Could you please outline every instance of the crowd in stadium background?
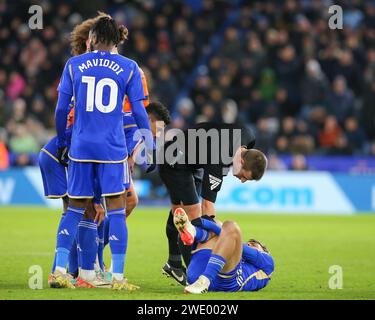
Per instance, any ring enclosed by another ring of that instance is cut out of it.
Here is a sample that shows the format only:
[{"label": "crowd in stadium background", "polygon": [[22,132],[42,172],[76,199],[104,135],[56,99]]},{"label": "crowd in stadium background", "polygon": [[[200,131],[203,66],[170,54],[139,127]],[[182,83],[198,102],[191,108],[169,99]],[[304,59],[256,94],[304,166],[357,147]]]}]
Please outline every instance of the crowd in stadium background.
[{"label": "crowd in stadium background", "polygon": [[[70,57],[69,34],[75,25],[101,10],[110,13],[119,24],[125,24],[129,30],[129,40],[119,49],[120,53],[136,60],[145,72],[149,83],[151,100],[160,100],[172,110],[174,127],[184,128],[201,121],[241,122],[254,128],[257,139],[257,147],[272,155],[271,168],[285,168],[274,155],[296,154],[291,167],[305,169],[304,155],[375,155],[375,2],[354,0],[334,1],[343,8],[344,30],[331,30],[328,25],[328,7],[334,2],[321,0],[313,1],[302,0],[270,1],[204,0],[200,1],[186,0],[105,1],[93,3],[89,1],[22,1],[23,11],[16,2],[0,0],[0,168],[36,164],[40,147],[54,135],[54,112],[57,96],[56,88],[65,62]],[[36,2],[42,6],[44,29],[32,31],[28,25],[28,7]]]}]

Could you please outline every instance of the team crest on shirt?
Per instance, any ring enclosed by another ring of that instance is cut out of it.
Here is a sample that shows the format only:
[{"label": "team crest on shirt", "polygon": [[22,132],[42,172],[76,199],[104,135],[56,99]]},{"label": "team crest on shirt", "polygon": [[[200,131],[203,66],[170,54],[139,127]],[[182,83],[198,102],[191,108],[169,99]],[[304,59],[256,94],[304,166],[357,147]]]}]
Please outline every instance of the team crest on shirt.
[{"label": "team crest on shirt", "polygon": [[219,186],[222,181],[222,180],[210,174],[209,175],[210,189],[213,190]]}]

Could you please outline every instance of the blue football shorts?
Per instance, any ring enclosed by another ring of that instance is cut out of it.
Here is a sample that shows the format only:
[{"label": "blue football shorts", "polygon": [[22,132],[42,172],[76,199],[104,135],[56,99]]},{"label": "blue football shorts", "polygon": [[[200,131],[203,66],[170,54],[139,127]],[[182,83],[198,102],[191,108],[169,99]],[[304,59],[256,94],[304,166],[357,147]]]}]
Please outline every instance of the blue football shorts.
[{"label": "blue football shorts", "polygon": [[47,150],[42,149],[39,154],[39,165],[42,177],[44,190],[44,195],[49,198],[61,198],[67,196],[67,168],[60,164],[56,157]]},{"label": "blue football shorts", "polygon": [[70,160],[68,171],[68,195],[72,198],[93,198],[94,196],[95,186],[96,180],[99,185],[102,196],[113,196],[121,194],[129,187],[130,181],[130,175],[127,161],[120,163],[105,163],[83,162],[79,162]]}]

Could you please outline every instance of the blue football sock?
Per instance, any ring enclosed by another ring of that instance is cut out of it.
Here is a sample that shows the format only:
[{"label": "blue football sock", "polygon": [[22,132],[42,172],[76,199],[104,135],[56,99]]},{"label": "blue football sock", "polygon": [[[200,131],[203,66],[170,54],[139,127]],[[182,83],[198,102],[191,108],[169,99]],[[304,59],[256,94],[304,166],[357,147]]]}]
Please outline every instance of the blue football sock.
[{"label": "blue football sock", "polygon": [[199,227],[195,227],[196,231],[195,240],[194,238],[195,242],[205,243],[208,239],[210,234],[209,231],[206,230]]},{"label": "blue football sock", "polygon": [[99,265],[102,270],[104,270],[104,260],[103,256],[104,246],[104,221],[102,221],[102,223],[97,227],[98,237],[98,251],[97,253]]},{"label": "blue football sock", "polygon": [[226,261],[222,256],[214,254],[211,254],[211,256],[209,260],[205,270],[203,274],[205,276],[212,282],[217,276],[220,271],[222,270],[225,265]]},{"label": "blue football sock", "polygon": [[76,274],[78,271],[78,265],[77,240],[77,236],[74,240],[72,247],[69,254],[68,271],[72,274]]},{"label": "blue football sock", "polygon": [[123,274],[124,270],[125,257],[127,248],[127,241],[128,235],[125,217],[125,208],[120,209],[108,211],[109,223],[109,243],[112,255],[112,259],[113,273],[119,274]]},{"label": "blue football sock", "polygon": [[125,260],[125,254],[112,254],[112,268],[113,268],[112,272],[115,273],[119,274],[123,274],[124,270]]},{"label": "blue football sock", "polygon": [[64,269],[66,268],[69,256],[69,253],[71,249],[78,230],[78,225],[82,218],[86,208],[76,208],[69,205],[66,215],[61,224],[61,227],[57,237],[56,256],[56,267]]},{"label": "blue football sock", "polygon": [[[57,231],[57,233],[58,235],[61,230],[61,225],[64,218],[66,214],[65,211],[62,215],[60,220],[59,223]],[[54,259],[54,260],[52,268],[52,274],[55,270],[56,262],[56,252],[55,250]],[[57,235],[56,236],[57,238]]]},{"label": "blue football sock", "polygon": [[202,228],[212,232],[217,235],[219,235],[221,232],[221,227],[217,224],[214,222],[207,219],[201,218],[200,219],[202,224]]},{"label": "blue football sock", "polygon": [[103,221],[102,224],[103,224],[104,232],[104,248],[109,242],[109,219],[108,214]]},{"label": "blue football sock", "polygon": [[94,270],[94,268],[97,252],[98,246],[96,241],[97,239],[97,226],[92,219],[82,219],[79,225],[79,241],[81,252],[81,268],[85,270]]},{"label": "blue football sock", "polygon": [[76,250],[77,256],[78,268],[82,268],[82,257],[80,245],[79,240],[79,234],[80,230],[78,229],[80,229],[78,226],[76,238],[75,240],[76,242]]}]

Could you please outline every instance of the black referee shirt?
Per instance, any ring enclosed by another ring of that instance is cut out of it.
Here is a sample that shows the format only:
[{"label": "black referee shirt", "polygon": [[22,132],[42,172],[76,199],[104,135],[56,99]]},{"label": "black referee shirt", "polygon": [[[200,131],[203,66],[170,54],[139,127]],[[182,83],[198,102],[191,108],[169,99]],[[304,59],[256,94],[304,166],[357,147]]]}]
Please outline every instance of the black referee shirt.
[{"label": "black referee shirt", "polygon": [[240,125],[236,124],[229,124],[210,122],[205,122],[197,124],[190,128],[183,131],[178,130],[171,141],[166,142],[164,146],[164,150],[158,154],[158,162],[162,161],[177,170],[181,169],[196,172],[197,169],[203,169],[202,194],[203,198],[215,203],[217,193],[221,188],[223,177],[227,175],[232,164],[234,155],[238,148],[243,146],[249,149],[254,147],[255,143],[255,138],[251,130]]}]

